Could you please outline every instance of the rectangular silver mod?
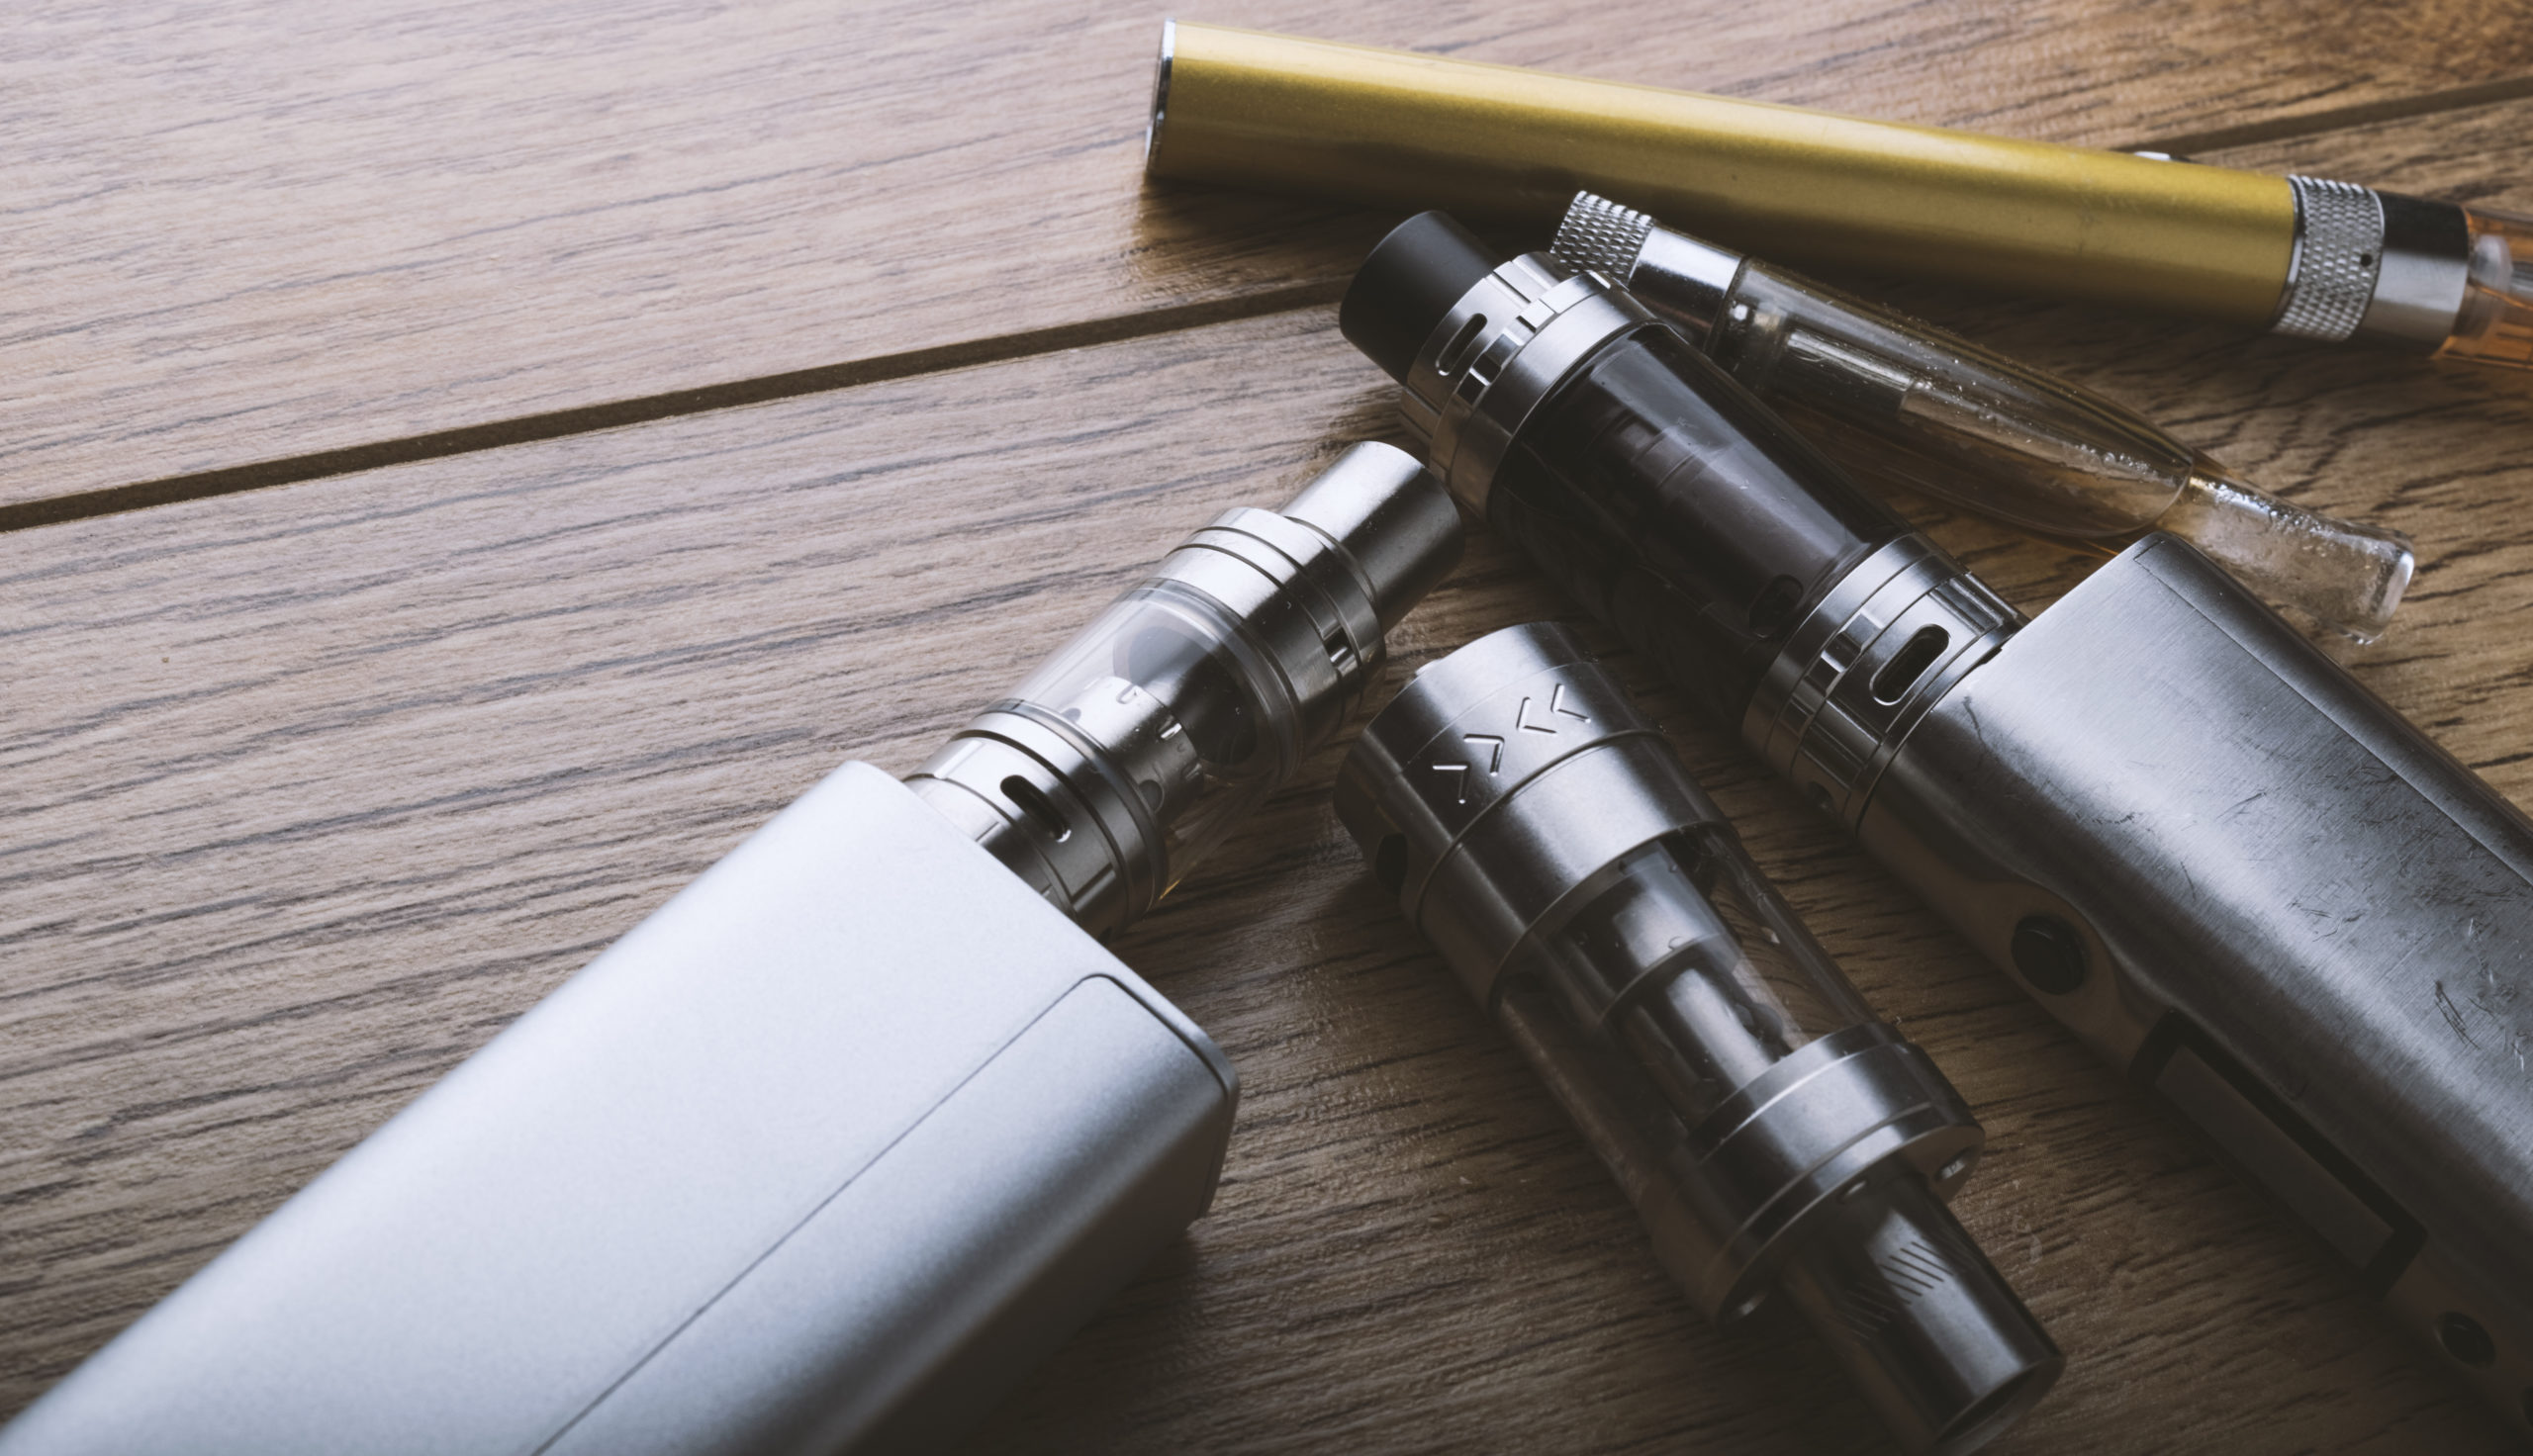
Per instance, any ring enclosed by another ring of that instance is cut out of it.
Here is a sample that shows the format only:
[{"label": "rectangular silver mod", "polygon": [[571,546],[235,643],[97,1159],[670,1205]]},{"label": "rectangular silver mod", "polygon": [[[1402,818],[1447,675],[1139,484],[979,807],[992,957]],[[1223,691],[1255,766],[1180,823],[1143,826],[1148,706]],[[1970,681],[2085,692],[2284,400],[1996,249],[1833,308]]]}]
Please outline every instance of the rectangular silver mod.
[{"label": "rectangular silver mod", "polygon": [[1208,1204],[1237,1095],[1230,1063],[1193,1024],[912,790],[870,765],[849,764],[814,788],[346,1156],[0,1432],[5,1456],[86,1453],[787,1452],[916,1447],[969,1419]]},{"label": "rectangular silver mod", "polygon": [[1860,842],[2103,1054],[2164,1097],[2318,1234],[2395,1314],[2502,1410],[2533,1420],[2533,1292],[2524,1230],[2533,1229],[2533,1098],[2524,947],[2533,943],[2533,824],[2185,543],[2158,533],[2100,569],[1923,709],[1852,821]]}]

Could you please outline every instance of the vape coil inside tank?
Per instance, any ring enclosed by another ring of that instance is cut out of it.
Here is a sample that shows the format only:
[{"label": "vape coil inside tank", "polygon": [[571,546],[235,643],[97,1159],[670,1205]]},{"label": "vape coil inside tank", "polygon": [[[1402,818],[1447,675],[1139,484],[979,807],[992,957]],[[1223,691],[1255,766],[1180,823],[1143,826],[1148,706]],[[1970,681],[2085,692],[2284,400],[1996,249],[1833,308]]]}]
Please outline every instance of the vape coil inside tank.
[{"label": "vape coil inside tank", "polygon": [[1004,698],[992,703],[908,778],[913,789],[1093,935],[1106,936],[1139,916],[1344,721],[1383,657],[1383,634],[1458,561],[1462,532],[1452,500],[1412,457],[1387,445],[1357,444],[1280,511],[1236,507],[1194,535]]},{"label": "vape coil inside tank", "polygon": [[1974,1163],[1983,1136],[1956,1094],[1921,1050],[1874,1018],[1756,867],[1666,742],[1561,627],[1506,628],[1426,667],[1368,726],[1340,773],[1338,812],[1387,888],[1532,1062],[1636,1203],[1664,1264],[1708,1317],[1729,1323],[1780,1292],[1827,1341],[1893,1431],[1913,1450],[1969,1451],[2004,1429],[2040,1398],[2062,1366],[2058,1351],[1944,1206]]}]

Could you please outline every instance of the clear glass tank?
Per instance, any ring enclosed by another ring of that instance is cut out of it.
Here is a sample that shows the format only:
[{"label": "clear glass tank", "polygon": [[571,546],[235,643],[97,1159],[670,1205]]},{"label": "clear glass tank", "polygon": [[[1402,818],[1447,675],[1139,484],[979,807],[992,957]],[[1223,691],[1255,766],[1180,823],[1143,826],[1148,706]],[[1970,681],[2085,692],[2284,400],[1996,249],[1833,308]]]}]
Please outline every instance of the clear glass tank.
[{"label": "clear glass tank", "polygon": [[993,708],[1051,719],[1097,747],[1097,760],[1108,772],[1131,774],[1134,797],[1162,839],[1167,869],[1158,888],[1165,893],[1266,793],[1289,777],[1302,752],[1303,711],[1286,690],[1273,704],[1262,697],[1262,684],[1285,684],[1239,615],[1206,593],[1173,580],[1139,585],[1117,600]]}]

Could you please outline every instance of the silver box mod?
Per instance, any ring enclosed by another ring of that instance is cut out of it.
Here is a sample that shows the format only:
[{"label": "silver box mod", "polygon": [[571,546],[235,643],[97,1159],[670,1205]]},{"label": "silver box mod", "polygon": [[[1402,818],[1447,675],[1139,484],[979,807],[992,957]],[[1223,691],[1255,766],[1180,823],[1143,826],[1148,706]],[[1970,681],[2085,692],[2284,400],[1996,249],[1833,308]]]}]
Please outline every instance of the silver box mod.
[{"label": "silver box mod", "polygon": [[1206,1206],[1234,1111],[1232,1068],[1202,1033],[1068,919],[886,773],[853,763],[822,782],[391,1121],[28,1410],[0,1439],[9,1456],[62,1453],[773,1452],[906,1447],[965,1419]]},{"label": "silver box mod", "polygon": [[[2184,543],[2155,534],[2099,570],[1889,736],[1887,766],[1844,817],[1862,843],[2098,1050],[2172,1103],[2337,1252],[2402,1324],[2426,1338],[2501,1410],[2533,1422],[2533,824]],[[1770,758],[1791,765],[1813,733],[1771,734]],[[1867,678],[1896,642],[1859,665]]]},{"label": "silver box mod", "polygon": [[1280,510],[1236,508],[1196,533],[1022,683],[968,724],[905,783],[854,763],[814,788],[409,1107],[0,1432],[4,1456],[67,1453],[801,1453],[924,1448],[974,1418],[1210,1201],[1232,1120],[1237,1083],[1221,1051],[1097,942],[1140,915],[1343,722],[1383,660],[1383,634],[1456,563],[1462,534],[1452,500],[1409,455],[1357,445]]}]

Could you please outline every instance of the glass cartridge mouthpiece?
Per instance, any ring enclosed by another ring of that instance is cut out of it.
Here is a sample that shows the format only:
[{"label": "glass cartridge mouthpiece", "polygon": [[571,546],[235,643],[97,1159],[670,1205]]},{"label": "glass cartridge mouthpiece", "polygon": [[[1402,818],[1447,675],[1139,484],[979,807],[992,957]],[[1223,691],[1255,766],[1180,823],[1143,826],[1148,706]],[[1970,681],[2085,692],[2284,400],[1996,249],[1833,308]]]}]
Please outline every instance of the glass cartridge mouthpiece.
[{"label": "glass cartridge mouthpiece", "polygon": [[[2363,642],[2383,633],[2414,573],[2413,548],[2400,533],[2304,509],[2254,487],[2121,405],[2055,376],[1779,269],[1666,228],[1643,214],[1585,192],[1567,210],[1551,249],[1560,262],[1609,277],[1669,320],[1732,376],[1798,426],[1851,474],[1921,492],[2031,532],[2113,550],[2158,529],[2189,539],[2266,598]],[[2487,275],[2533,291],[2533,265],[2490,262]],[[2486,333],[2528,325],[2491,305]],[[2513,258],[2508,237],[2492,230],[2484,248]]]},{"label": "glass cartridge mouthpiece", "polygon": [[2063,1365],[2056,1347],[1944,1206],[1974,1165],[1984,1137],[1957,1094],[1922,1050],[1876,1019],[1754,864],[1668,743],[1563,628],[1540,623],[1500,630],[1423,669],[1366,728],[1339,774],[1337,810],[1381,881],[1548,1084],[1636,1205],[1667,1269],[1708,1318],[1730,1325],[1774,1296],[1798,1309],[1909,1450],[1967,1452],[2002,1431],[2041,1398]]},{"label": "glass cartridge mouthpiece", "polygon": [[1085,929],[1103,938],[1140,916],[1344,721],[1384,657],[1383,634],[1455,566],[1463,540],[1452,500],[1411,456],[1384,444],[1357,444],[1281,510],[1236,507],[1196,533],[1013,690],[981,713],[907,780],[913,789]]},{"label": "glass cartridge mouthpiece", "polygon": [[2468,241],[2465,294],[2452,333],[2438,349],[2439,356],[2533,369],[2533,219],[2465,206],[2460,209]]}]

